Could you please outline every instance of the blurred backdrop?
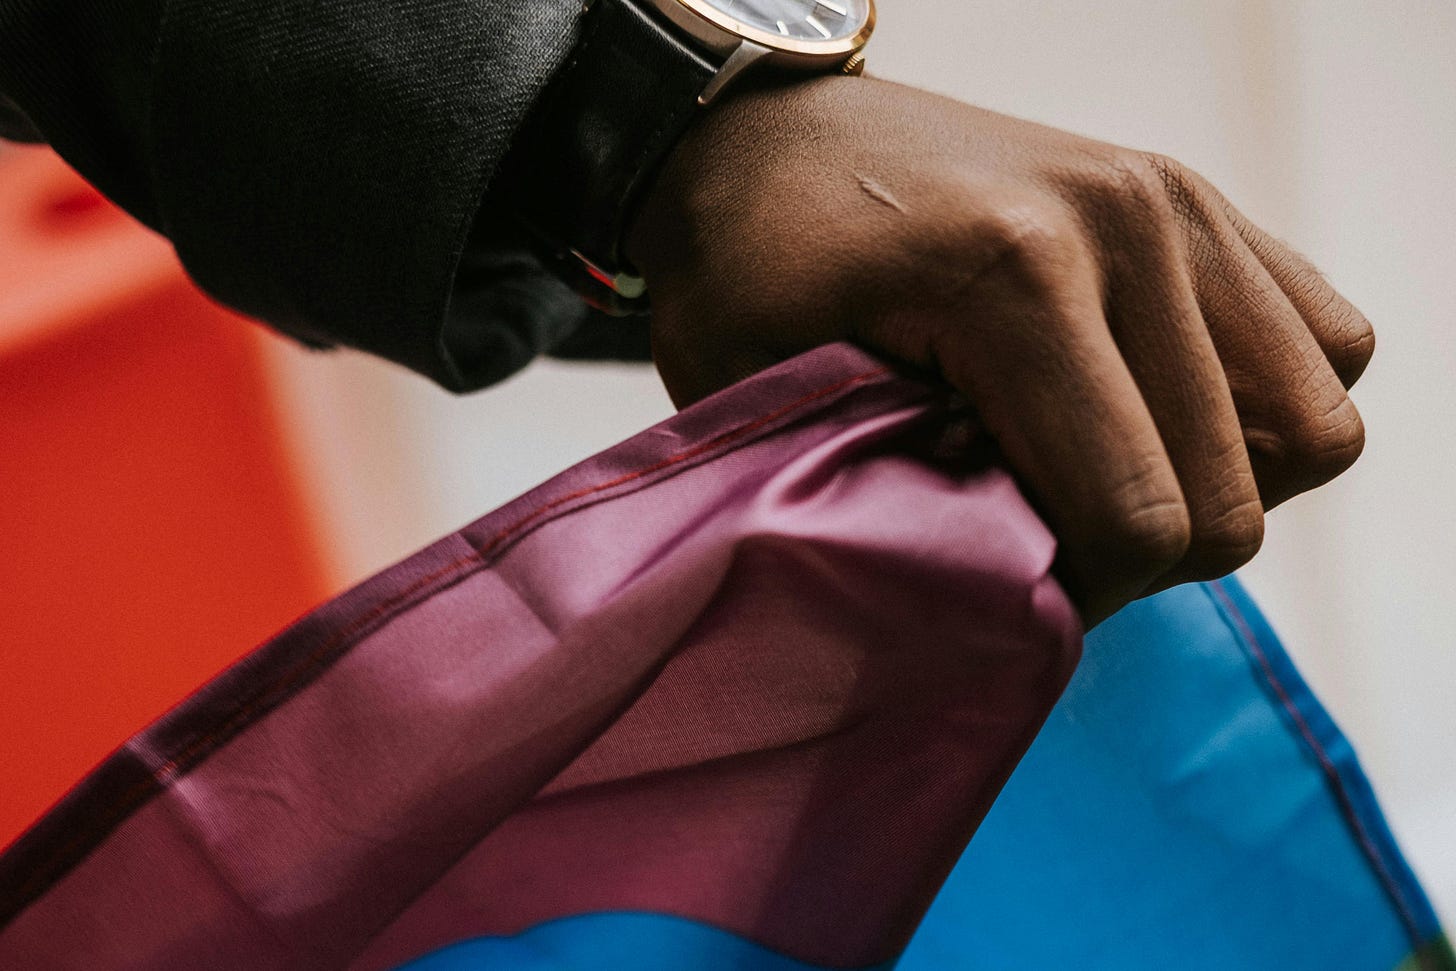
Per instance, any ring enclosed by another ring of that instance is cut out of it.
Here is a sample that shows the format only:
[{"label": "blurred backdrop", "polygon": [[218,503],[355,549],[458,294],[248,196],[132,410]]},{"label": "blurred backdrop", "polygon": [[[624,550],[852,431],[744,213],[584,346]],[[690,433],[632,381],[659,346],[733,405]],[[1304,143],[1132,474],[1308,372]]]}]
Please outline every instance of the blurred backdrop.
[{"label": "blurred backdrop", "polygon": [[[881,29],[869,52],[871,72],[1095,137],[1173,155],[1210,177],[1253,219],[1309,255],[1376,324],[1380,351],[1354,397],[1368,423],[1369,447],[1358,467],[1335,484],[1274,513],[1265,550],[1246,574],[1316,688],[1354,739],[1404,845],[1448,922],[1456,922],[1456,518],[1450,498],[1456,467],[1456,51],[1456,5],[1446,0],[1368,4],[1282,0],[1115,0],[1086,6],[1040,0],[881,0]],[[456,399],[397,369],[353,354],[312,354],[175,295],[168,306],[229,335],[183,362],[145,356],[135,337],[106,367],[126,374],[185,368],[231,387],[226,401],[259,403],[254,415],[188,387],[168,388],[155,405],[179,431],[155,443],[156,480],[139,471],[117,500],[136,536],[113,547],[113,569],[139,589],[108,607],[145,640],[151,623],[178,629],[173,591],[186,584],[218,586],[185,636],[222,646],[190,653],[180,667],[142,649],[147,665],[114,646],[103,676],[94,660],[97,634],[37,620],[39,605],[65,603],[77,571],[103,569],[79,546],[50,594],[24,557],[11,556],[11,594],[0,590],[0,736],[13,740],[1,750],[0,843],[59,793],[59,786],[204,677],[314,601],[365,576],[672,411],[651,369],[541,363],[500,388]],[[79,365],[97,354],[95,333],[76,346],[70,315],[55,313],[56,287],[20,300],[38,269],[4,271],[24,231],[0,225],[0,366],[0,423],[13,430],[0,457],[0,545],[36,523],[35,502],[90,543],[121,520],[110,513],[81,518],[45,484],[69,466],[47,446],[40,470],[34,438],[57,433],[41,414],[60,408],[71,428],[90,400],[99,439],[118,446],[131,404],[127,380],[93,381]],[[45,266],[84,293],[89,273],[171,281],[165,249],[115,228],[121,242],[96,250],[46,237],[59,255]],[[219,430],[258,465],[282,470],[282,479],[253,482],[226,463],[208,473],[204,440]],[[203,539],[175,490],[178,465],[194,468],[187,496],[230,496]],[[172,348],[153,304],[128,298],[125,312],[92,305],[86,318],[134,319]],[[93,201],[68,189],[49,203],[53,219],[83,219]],[[55,697],[86,697],[99,727],[85,733]],[[45,399],[36,375],[69,376],[75,398]],[[38,753],[65,734],[71,755],[45,774]],[[186,576],[220,547],[235,551],[210,577]],[[168,538],[168,527],[194,535],[197,560]],[[90,674],[57,675],[54,651]],[[15,150],[0,159],[0,181],[17,172]],[[173,553],[142,556],[146,533]],[[133,603],[150,591],[160,606],[152,617]],[[136,447],[120,442],[121,463],[139,467]],[[20,663],[44,640],[44,663]],[[221,618],[236,634],[230,641],[212,628]]]}]

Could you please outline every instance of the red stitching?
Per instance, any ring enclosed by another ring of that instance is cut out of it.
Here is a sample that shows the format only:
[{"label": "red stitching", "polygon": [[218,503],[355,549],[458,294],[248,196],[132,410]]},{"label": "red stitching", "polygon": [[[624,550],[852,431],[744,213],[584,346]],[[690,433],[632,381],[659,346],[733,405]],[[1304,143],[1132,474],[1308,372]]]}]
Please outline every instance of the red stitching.
[{"label": "red stitching", "polygon": [[308,655],[296,666],[265,689],[239,705],[225,720],[205,734],[196,738],[180,752],[161,764],[151,775],[158,781],[179,771],[209,741],[227,734],[236,721],[246,722],[253,713],[266,706],[280,692],[285,694],[315,668],[326,661],[328,655],[374,623],[405,603],[414,595],[452,573],[481,563],[481,555],[476,552],[452,562],[416,580],[396,595],[355,620],[324,644]]},{"label": "red stitching", "polygon": [[[352,639],[427,588],[468,567],[473,571],[489,565],[488,557],[522,529],[568,503],[624,485],[731,444],[798,409],[844,389],[890,373],[892,368],[880,367],[837,382],[806,395],[766,415],[736,427],[712,439],[646,467],[563,496],[541,506],[500,531],[482,547],[415,580],[402,591],[355,620],[266,687],[238,705],[224,720],[198,737],[118,797],[99,822],[73,836],[50,857],[52,861],[61,860],[114,825],[141,802],[165,790],[250,719],[255,712],[283,696],[327,661],[330,655],[349,647]],[[89,849],[75,859],[60,865],[60,872],[47,876],[58,864],[38,867],[35,875],[16,891],[16,897],[23,900],[39,890],[38,884],[53,883],[88,855]]]},{"label": "red stitching", "polygon": [[1420,925],[1373,839],[1367,830],[1338,770],[1280,680],[1254,632],[1241,611],[1219,581],[1207,584],[1255,658],[1264,677],[1274,690],[1282,706],[1294,723],[1305,742],[1314,755],[1344,817],[1356,838],[1358,844],[1376,872],[1377,878],[1395,905],[1406,931],[1417,948],[1425,943],[1420,932]]},{"label": "red stitching", "polygon": [[570,502],[623,485],[727,445],[775,421],[789,413],[824,397],[851,386],[889,373],[891,368],[883,367],[848,378],[819,390],[760,418],[730,430],[706,442],[666,458],[650,466],[623,475],[603,483],[558,498],[538,508],[501,531],[480,549],[482,555],[490,553],[509,537],[536,519]]}]

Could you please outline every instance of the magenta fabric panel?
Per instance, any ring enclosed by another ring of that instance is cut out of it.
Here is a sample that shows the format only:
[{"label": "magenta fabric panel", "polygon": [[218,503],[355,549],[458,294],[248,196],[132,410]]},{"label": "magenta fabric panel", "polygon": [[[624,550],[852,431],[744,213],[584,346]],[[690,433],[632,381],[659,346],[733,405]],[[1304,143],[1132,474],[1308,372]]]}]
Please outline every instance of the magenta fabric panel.
[{"label": "magenta fabric panel", "polygon": [[896,955],[1068,680],[1081,648],[1076,614],[1048,573],[1055,544],[1004,473],[989,465],[963,413],[942,394],[843,345],[810,353],[727,391],[581,465],[330,603],[276,638],[124,748],[0,860],[0,966],[34,968],[386,968],[474,934],[510,934],[554,917],[605,910],[646,910],[704,921],[809,963],[867,965]]}]

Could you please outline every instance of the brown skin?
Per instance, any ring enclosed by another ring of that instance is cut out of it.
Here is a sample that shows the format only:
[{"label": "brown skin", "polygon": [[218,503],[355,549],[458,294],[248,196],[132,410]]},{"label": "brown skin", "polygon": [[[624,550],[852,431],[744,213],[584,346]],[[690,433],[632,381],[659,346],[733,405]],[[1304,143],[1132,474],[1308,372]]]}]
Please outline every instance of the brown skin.
[{"label": "brown skin", "polygon": [[706,113],[670,158],[628,236],[628,252],[650,283],[656,363],[675,402],[683,406],[809,347],[843,339],[938,373],[968,397],[1060,540],[1059,574],[1091,625],[1140,595],[1180,582],[1218,577],[1250,560],[1262,543],[1264,511],[1343,472],[1359,456],[1365,439],[1361,419],[1345,392],[1369,362],[1375,341],[1370,324],[1301,257],[1248,222],[1208,182],[1171,159],[1101,143],[879,80],[836,77],[743,91]]}]

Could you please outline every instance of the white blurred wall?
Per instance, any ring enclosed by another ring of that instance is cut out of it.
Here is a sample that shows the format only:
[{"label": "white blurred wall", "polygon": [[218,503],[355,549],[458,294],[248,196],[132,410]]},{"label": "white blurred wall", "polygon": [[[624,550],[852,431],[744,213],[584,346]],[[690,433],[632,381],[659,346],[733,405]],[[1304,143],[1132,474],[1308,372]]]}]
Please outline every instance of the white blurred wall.
[{"label": "white blurred wall", "polygon": [[[1266,550],[1246,573],[1307,673],[1360,749],[1398,833],[1449,922],[1456,922],[1456,536],[1451,484],[1456,461],[1456,3],[1240,0],[1169,3],[1129,0],[1074,5],[1061,0],[881,0],[881,27],[869,61],[873,72],[1096,137],[1171,154],[1211,177],[1250,216],[1313,258],[1378,326],[1380,352],[1355,397],[1368,422],[1369,448],[1359,467],[1322,493],[1295,501],[1272,516]],[[278,378],[300,414],[298,448],[332,517],[342,578],[358,579],[671,412],[650,370],[543,364],[499,389],[456,400],[390,367],[357,357],[309,355],[279,347]]]}]

